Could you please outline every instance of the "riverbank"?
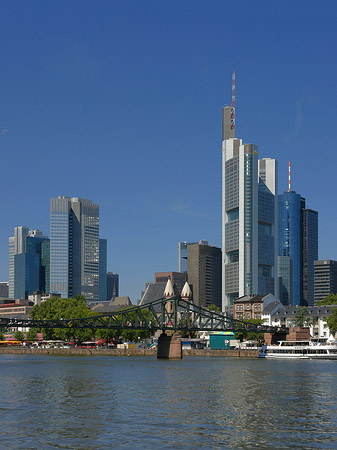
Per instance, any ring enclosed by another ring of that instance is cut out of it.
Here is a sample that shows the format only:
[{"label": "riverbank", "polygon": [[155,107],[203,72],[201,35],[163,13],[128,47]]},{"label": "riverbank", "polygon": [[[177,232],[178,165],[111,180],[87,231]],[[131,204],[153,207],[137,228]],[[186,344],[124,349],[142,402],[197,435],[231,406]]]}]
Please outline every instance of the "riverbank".
[{"label": "riverbank", "polygon": [[[83,356],[91,356],[89,355],[98,356],[156,356],[156,350],[148,349],[110,349],[102,348],[94,349],[72,348],[68,349],[66,348],[36,348],[14,347],[0,347],[0,354],[39,354],[60,355]],[[230,357],[253,358],[258,358],[258,350],[216,350],[206,348],[208,349],[195,349],[183,350],[183,357],[195,356],[202,357]]]}]

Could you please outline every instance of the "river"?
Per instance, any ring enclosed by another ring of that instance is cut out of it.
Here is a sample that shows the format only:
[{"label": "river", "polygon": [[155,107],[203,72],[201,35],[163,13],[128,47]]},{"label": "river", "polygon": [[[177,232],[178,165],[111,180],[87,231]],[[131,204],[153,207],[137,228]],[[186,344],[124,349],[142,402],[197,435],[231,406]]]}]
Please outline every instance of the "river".
[{"label": "river", "polygon": [[178,361],[158,360],[154,357],[139,357],[20,355],[0,355],[0,448],[8,450],[43,450],[60,449],[83,450],[118,449],[248,449],[337,449],[337,361],[318,361],[302,360],[292,361],[228,358],[206,358],[188,357]]}]

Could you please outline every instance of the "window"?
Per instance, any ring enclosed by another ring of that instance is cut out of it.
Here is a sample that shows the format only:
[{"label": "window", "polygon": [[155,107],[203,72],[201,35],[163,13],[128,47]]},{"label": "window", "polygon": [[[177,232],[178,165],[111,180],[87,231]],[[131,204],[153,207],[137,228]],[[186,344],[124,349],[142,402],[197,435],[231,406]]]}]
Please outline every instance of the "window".
[{"label": "window", "polygon": [[248,303],[246,306],[246,310],[250,310],[250,305]]}]

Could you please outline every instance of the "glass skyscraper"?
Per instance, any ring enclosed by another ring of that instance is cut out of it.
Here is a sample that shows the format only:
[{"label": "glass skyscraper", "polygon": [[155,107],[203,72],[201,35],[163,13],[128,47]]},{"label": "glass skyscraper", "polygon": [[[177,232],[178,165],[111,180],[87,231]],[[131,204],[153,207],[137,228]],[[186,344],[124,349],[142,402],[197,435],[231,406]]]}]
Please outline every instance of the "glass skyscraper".
[{"label": "glass skyscraper", "polygon": [[26,227],[15,227],[13,236],[9,238],[9,262],[10,298],[23,299],[28,298],[28,295],[32,294],[36,291],[41,291],[47,293],[46,288],[49,284],[48,274],[43,267],[49,264],[48,256],[42,256],[42,245],[49,245],[49,239],[38,230],[30,230]]},{"label": "glass skyscraper", "polygon": [[[306,209],[306,200],[294,191],[290,190],[285,192],[279,196],[279,255],[290,257],[292,261],[292,281],[292,300],[289,296],[289,303],[295,306],[304,305],[312,306],[314,303],[314,262],[318,257],[318,212],[310,209]],[[285,276],[285,267],[283,262],[283,276]]]},{"label": "glass skyscraper", "polygon": [[99,301],[107,301],[107,240],[105,239],[99,239]]},{"label": "glass skyscraper", "polygon": [[294,191],[286,191],[279,195],[279,255],[291,257],[292,263],[292,269],[293,273],[292,280],[292,305],[296,306],[301,304],[301,270],[302,266],[301,262],[302,234],[301,196]]},{"label": "glass skyscraper", "polygon": [[77,295],[83,295],[88,301],[99,301],[99,207],[87,199],[60,196],[56,198],[52,198],[50,204],[50,292],[58,293],[64,298],[73,297]]}]

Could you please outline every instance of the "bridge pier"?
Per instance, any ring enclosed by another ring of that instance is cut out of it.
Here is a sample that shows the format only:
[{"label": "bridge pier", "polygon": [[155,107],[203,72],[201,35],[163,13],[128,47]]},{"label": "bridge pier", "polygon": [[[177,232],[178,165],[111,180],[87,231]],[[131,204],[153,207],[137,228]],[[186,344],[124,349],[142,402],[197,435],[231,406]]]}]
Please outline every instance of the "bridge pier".
[{"label": "bridge pier", "polygon": [[157,353],[157,358],[176,359],[182,359],[182,344],[180,335],[176,333],[173,334],[173,336],[169,336],[163,331],[158,340]]}]

